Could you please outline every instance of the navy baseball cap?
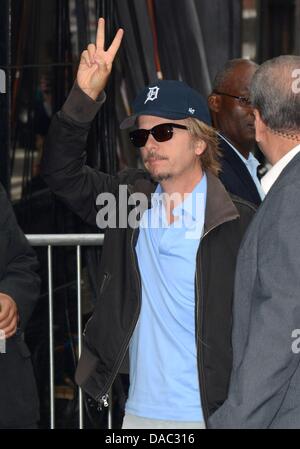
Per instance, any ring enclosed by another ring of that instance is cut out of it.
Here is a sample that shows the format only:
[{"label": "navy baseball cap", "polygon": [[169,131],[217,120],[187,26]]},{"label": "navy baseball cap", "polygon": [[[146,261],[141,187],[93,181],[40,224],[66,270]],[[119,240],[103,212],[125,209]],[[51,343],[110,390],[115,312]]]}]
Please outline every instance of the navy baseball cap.
[{"label": "navy baseball cap", "polygon": [[200,93],[188,86],[185,82],[174,80],[159,80],[147,87],[138,95],[133,104],[133,114],[122,121],[120,128],[125,129],[134,126],[138,117],[142,115],[147,115],[176,120],[183,119],[190,117],[195,118],[211,126],[211,121],[210,116],[206,102]]}]

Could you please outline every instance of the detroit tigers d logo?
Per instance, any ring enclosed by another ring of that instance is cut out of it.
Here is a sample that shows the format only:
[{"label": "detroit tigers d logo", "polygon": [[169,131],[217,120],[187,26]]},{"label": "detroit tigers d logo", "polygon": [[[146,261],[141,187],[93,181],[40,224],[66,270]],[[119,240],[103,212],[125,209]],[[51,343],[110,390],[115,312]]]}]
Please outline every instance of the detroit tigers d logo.
[{"label": "detroit tigers d logo", "polygon": [[159,87],[155,86],[156,87],[149,88],[149,91],[146,100],[144,104],[145,104],[149,101],[153,101],[158,98],[158,93],[160,89]]}]

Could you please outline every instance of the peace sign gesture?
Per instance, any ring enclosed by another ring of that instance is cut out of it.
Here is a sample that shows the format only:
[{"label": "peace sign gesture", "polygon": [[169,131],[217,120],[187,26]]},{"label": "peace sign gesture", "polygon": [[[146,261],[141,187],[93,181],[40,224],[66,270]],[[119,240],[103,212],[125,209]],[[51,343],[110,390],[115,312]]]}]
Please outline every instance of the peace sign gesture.
[{"label": "peace sign gesture", "polygon": [[80,88],[88,95],[95,100],[105,87],[112,69],[113,62],[121,43],[123,37],[124,31],[119,29],[111,45],[106,52],[104,49],[105,41],[105,20],[101,17],[98,22],[96,45],[92,44],[89,44],[86,50],[82,52],[79,68],[77,74],[77,82]]}]

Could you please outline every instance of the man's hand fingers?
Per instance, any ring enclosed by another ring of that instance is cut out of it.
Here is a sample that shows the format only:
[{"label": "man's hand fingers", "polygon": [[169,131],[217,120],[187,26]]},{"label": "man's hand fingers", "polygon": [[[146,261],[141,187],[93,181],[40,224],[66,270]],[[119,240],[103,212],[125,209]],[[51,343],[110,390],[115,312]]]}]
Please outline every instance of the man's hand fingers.
[{"label": "man's hand fingers", "polygon": [[14,310],[13,304],[9,301],[5,300],[1,300],[0,302],[1,306],[0,319],[0,323],[4,320],[9,316],[10,312]]},{"label": "man's hand fingers", "polygon": [[8,339],[14,335],[16,334],[17,328],[17,324],[15,323],[5,329],[3,329],[4,333],[6,339]]},{"label": "man's hand fingers", "polygon": [[[102,52],[105,52],[104,45],[105,47],[105,20],[102,18],[100,18],[98,24],[96,43],[96,51],[99,56]],[[124,33],[124,29],[119,29],[111,45],[107,51],[106,53],[110,56],[111,60],[110,62],[112,63],[121,44]]]},{"label": "man's hand fingers", "polygon": [[9,326],[10,326],[13,321],[13,320],[17,320],[17,316],[16,312],[12,309],[11,309],[8,314],[5,318],[0,320],[0,329],[3,330]]},{"label": "man's hand fingers", "polygon": [[93,44],[89,44],[87,49],[88,51],[89,59],[91,63],[93,63],[95,58],[96,48],[97,47]]},{"label": "man's hand fingers", "polygon": [[15,335],[16,331],[13,332],[6,336],[6,338],[7,340]]},{"label": "man's hand fingers", "polygon": [[97,51],[99,52],[104,51],[105,39],[105,20],[102,18],[100,18],[98,22],[97,35],[96,39],[96,43]]},{"label": "man's hand fingers", "polygon": [[16,331],[18,319],[18,313],[16,304],[12,298],[4,294],[0,294],[1,313],[0,314],[0,329],[5,332],[6,339],[13,335]]},{"label": "man's hand fingers", "polygon": [[82,53],[81,60],[77,75],[77,80],[79,87],[83,89],[94,101],[105,87],[112,68],[112,63],[121,43],[123,35],[123,30],[118,31],[112,44],[107,52],[104,50],[105,40],[105,22],[103,18],[99,18],[96,41],[96,46],[92,44],[88,46],[87,50]]},{"label": "man's hand fingers", "polygon": [[15,315],[13,318],[9,320],[9,322],[1,324],[0,327],[0,329],[4,332],[5,338],[8,338],[16,333],[17,327],[17,318]]},{"label": "man's hand fingers", "polygon": [[88,51],[86,50],[82,52],[81,59],[81,63],[85,64],[89,67],[91,67],[92,64],[91,63]]},{"label": "man's hand fingers", "polygon": [[112,63],[118,51],[122,41],[124,33],[124,31],[123,29],[119,29],[112,43],[107,52],[109,54],[111,58],[111,61]]},{"label": "man's hand fingers", "polygon": [[8,337],[9,336],[13,334],[16,333],[17,328],[17,324],[16,320],[13,320],[13,321],[10,325],[3,329],[2,329],[4,332],[7,339]]},{"label": "man's hand fingers", "polygon": [[3,320],[7,319],[8,316],[10,312],[11,308],[6,304],[1,307],[0,318],[0,324]]}]

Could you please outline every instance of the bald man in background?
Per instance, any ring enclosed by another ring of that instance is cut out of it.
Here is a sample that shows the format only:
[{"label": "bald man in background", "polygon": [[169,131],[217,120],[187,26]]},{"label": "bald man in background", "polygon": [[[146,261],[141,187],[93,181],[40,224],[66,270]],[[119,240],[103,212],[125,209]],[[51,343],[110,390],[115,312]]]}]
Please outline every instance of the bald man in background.
[{"label": "bald man in background", "polygon": [[258,206],[259,206],[264,196],[257,174],[257,170],[259,163],[252,153],[255,148],[254,114],[249,98],[251,81],[258,67],[254,62],[244,59],[234,59],[227,62],[223,68],[218,72],[213,83],[213,89],[208,98],[208,104],[211,114],[213,125],[218,131],[220,142],[220,147],[222,152],[220,179],[228,191]]}]

